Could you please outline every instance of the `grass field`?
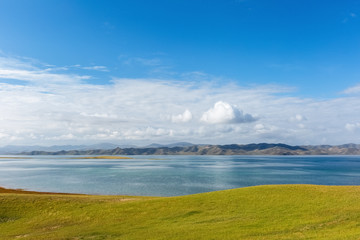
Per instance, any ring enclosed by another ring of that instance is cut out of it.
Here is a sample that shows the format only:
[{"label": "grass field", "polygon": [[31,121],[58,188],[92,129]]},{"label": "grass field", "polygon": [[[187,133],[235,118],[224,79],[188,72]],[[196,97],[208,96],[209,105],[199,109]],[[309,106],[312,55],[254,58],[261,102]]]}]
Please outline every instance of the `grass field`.
[{"label": "grass field", "polygon": [[299,185],[270,185],[229,190],[177,197],[142,197],[120,196],[102,196],[47,194],[0,189],[0,239],[167,239],[262,239],[266,240],[273,239],[360,239],[360,187]]}]

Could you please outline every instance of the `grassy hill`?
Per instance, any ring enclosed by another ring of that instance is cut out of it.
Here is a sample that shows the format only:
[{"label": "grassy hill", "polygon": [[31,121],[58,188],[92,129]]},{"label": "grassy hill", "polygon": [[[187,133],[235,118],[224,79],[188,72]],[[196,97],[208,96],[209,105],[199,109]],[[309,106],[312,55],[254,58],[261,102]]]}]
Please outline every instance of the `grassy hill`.
[{"label": "grassy hill", "polygon": [[120,196],[100,196],[53,194],[46,194],[0,189],[0,239],[165,239],[232,239],[327,239],[360,239],[360,187],[346,186],[278,185],[244,188],[177,197],[142,197]]}]

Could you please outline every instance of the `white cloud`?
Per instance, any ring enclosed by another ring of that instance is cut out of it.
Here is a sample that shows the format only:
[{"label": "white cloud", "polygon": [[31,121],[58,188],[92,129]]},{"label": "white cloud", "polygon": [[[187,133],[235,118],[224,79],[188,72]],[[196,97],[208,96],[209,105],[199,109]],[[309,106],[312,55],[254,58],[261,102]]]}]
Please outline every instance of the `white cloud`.
[{"label": "white cloud", "polygon": [[259,123],[254,126],[255,133],[260,135],[261,136],[270,135],[274,133],[276,134],[276,130],[277,132],[279,129],[278,127],[270,125],[266,125]]},{"label": "white cloud", "polygon": [[192,120],[192,114],[187,108],[184,112],[184,113],[177,115],[173,115],[171,118],[172,122],[177,123],[184,123],[188,122]]},{"label": "white cloud", "polygon": [[252,122],[256,120],[254,117],[249,114],[245,114],[240,110],[237,107],[233,106],[226,102],[220,101],[219,101],[214,104],[214,107],[205,112],[202,116],[200,120],[206,123],[214,124],[221,123],[243,123]]}]

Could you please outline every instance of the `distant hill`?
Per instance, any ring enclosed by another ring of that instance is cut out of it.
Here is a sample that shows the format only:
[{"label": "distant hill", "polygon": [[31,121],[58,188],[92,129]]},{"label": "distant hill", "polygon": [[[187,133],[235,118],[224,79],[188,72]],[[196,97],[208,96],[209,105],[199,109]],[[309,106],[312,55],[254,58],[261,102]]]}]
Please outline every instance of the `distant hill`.
[{"label": "distant hill", "polygon": [[[31,146],[21,145],[9,145],[2,147],[0,147],[0,154],[16,154],[24,152],[37,151],[41,151],[52,152],[66,150],[64,151],[76,150],[80,150],[101,149],[113,149],[120,146],[110,143],[98,143],[100,144],[86,145],[63,145],[43,146],[35,145]],[[133,147],[135,146],[127,145],[128,146],[124,145],[120,147]]]},{"label": "distant hill", "polygon": [[360,155],[360,145],[354,144],[349,144],[334,146],[329,145],[307,146],[295,146],[279,143],[276,144],[270,143],[247,144],[243,145],[238,144],[220,145],[195,145],[188,143],[184,143],[185,146],[172,146],[170,145],[166,146],[160,145],[160,146],[153,144],[146,147],[136,147],[122,148],[118,147],[111,149],[68,150],[54,151],[35,151],[23,152],[20,154],[31,155]]},{"label": "distant hill", "polygon": [[166,144],[161,144],[153,143],[144,147],[145,148],[152,148],[169,147],[184,147],[196,145],[188,142],[176,142],[178,143]]},{"label": "distant hill", "polygon": [[167,144],[163,144],[153,143],[144,147],[140,147],[135,145],[122,145],[110,143],[101,143],[89,145],[60,145],[46,146],[34,145],[30,146],[24,145],[8,145],[0,148],[0,155],[17,154],[27,152],[55,152],[59,151],[88,150],[95,150],[99,149],[104,150],[114,149],[118,147],[123,148],[147,148],[170,147],[180,147],[191,146],[195,144],[184,142],[177,142],[175,143]]}]

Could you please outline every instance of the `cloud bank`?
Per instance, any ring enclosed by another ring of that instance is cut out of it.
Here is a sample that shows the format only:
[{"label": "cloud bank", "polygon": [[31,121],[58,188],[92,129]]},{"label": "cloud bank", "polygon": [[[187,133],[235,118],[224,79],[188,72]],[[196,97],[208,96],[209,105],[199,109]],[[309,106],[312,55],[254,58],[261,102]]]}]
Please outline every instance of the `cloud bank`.
[{"label": "cloud bank", "polygon": [[[262,86],[246,87],[231,83],[224,84],[220,79],[209,80],[179,81],[172,79],[137,79],[113,78],[110,85],[94,85],[84,80],[91,79],[91,74],[83,75],[77,74],[68,69],[34,62],[33,60],[2,56],[0,60],[0,145],[17,144],[43,145],[106,142],[133,144],[146,144],[154,142],[168,142],[185,141],[197,143],[219,143],[282,142],[290,144],[338,144],[351,142],[360,143],[358,132],[360,119],[360,100],[357,96],[345,95],[331,99],[316,99],[296,97],[287,88],[280,86]],[[350,93],[357,93],[357,87],[346,91]]]}]

